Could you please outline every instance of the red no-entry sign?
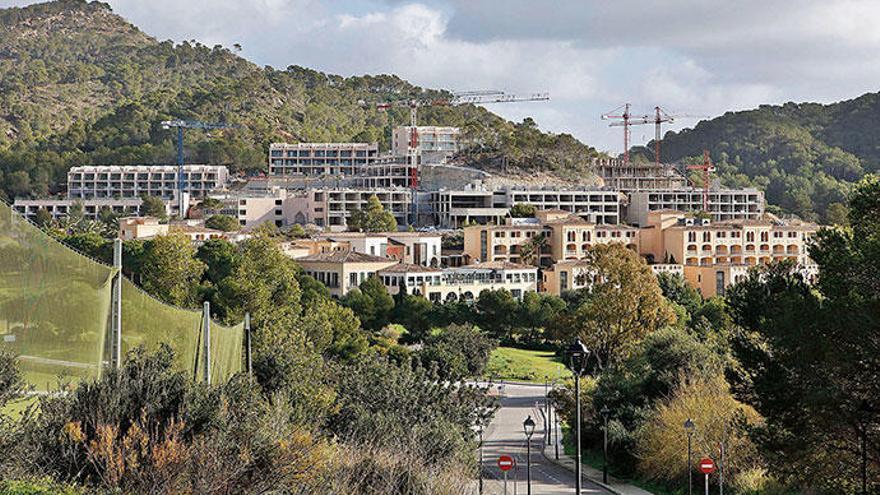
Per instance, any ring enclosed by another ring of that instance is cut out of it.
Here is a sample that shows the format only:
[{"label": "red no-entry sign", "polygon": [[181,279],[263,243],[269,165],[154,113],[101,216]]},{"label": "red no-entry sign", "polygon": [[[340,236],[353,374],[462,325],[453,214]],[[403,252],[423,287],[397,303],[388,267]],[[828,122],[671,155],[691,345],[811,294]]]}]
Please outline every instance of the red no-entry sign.
[{"label": "red no-entry sign", "polygon": [[707,475],[713,473],[715,470],[715,465],[714,461],[710,458],[702,458],[699,463],[699,468],[700,472]]},{"label": "red no-entry sign", "polygon": [[507,471],[513,468],[515,464],[514,459],[510,456],[506,455],[502,455],[498,458],[497,463],[498,467],[503,471]]}]

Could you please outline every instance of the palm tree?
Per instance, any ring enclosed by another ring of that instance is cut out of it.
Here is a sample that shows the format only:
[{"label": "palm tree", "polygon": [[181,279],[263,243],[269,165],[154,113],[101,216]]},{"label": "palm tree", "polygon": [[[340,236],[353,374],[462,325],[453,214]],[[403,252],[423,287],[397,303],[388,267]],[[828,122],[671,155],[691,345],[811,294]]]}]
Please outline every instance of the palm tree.
[{"label": "palm tree", "polygon": [[548,245],[548,240],[545,234],[542,233],[533,237],[523,244],[520,253],[520,257],[523,263],[526,264],[538,266],[540,263],[541,256],[544,250]]}]

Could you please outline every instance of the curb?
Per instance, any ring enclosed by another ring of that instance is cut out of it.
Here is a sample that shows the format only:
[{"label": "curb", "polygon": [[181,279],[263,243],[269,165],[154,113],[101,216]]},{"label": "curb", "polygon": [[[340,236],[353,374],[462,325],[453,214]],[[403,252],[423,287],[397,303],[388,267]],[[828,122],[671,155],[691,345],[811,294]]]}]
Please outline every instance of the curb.
[{"label": "curb", "polygon": [[[554,456],[547,454],[548,447],[545,443],[542,447],[541,452],[544,458],[548,461],[571,472],[575,472],[574,470],[566,465],[560,460],[556,460]],[[604,489],[616,495],[625,495],[613,487],[586,475],[582,472],[582,476],[592,482],[598,485]]]}]

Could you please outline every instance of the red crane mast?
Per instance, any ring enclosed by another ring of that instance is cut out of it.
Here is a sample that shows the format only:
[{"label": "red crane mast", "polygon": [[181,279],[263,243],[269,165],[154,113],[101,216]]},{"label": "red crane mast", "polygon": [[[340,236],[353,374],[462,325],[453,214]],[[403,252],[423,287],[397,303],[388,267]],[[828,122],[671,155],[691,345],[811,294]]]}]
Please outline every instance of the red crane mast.
[{"label": "red crane mast", "polygon": [[702,171],[703,179],[703,193],[702,198],[704,211],[709,212],[710,173],[716,170],[711,160],[708,149],[703,151],[703,163],[696,165],[688,165],[686,169],[693,170],[698,170]]}]

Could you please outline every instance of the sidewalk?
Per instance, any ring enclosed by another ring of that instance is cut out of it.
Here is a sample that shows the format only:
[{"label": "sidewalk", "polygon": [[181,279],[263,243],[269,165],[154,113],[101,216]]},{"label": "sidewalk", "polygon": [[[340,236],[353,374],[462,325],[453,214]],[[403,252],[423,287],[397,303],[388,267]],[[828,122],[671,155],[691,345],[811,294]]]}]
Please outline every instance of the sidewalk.
[{"label": "sidewalk", "polygon": [[[618,495],[653,495],[652,493],[609,476],[609,484],[602,483],[602,471],[582,463],[582,476],[614,493]],[[550,462],[559,465],[572,472],[575,472],[575,461],[573,457],[565,454],[563,446],[559,444],[559,460],[555,460],[555,445],[547,445],[545,436],[544,447],[542,451],[545,458]]]}]

